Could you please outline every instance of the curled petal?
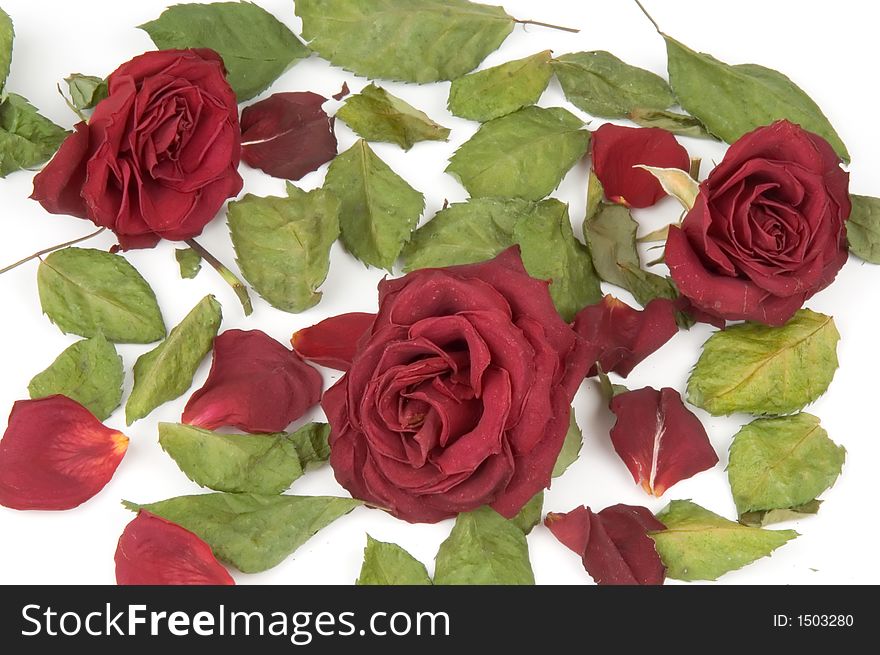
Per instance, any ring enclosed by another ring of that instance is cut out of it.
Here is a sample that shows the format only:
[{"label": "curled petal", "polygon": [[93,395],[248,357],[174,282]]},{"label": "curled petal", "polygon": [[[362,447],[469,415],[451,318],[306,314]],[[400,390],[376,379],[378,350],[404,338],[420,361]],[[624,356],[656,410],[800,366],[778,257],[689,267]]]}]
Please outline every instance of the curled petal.
[{"label": "curled petal", "polygon": [[359,343],[372,326],[375,319],[375,314],[355,312],[344,314],[326,319],[310,327],[299,330],[292,337],[291,342],[294,350],[303,358],[326,367],[347,372],[358,349]]}]

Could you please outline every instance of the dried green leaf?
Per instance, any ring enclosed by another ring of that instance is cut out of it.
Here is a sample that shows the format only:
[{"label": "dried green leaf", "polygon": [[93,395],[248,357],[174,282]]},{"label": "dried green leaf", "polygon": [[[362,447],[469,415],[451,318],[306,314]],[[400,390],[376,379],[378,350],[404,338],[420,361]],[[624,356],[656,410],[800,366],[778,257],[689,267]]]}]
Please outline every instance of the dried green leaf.
[{"label": "dried green leaf", "polygon": [[589,220],[595,217],[595,216],[602,206],[604,198],[604,189],[602,183],[591,167],[588,178],[587,197],[585,215],[585,220]]},{"label": "dried green leaf", "polygon": [[432,583],[425,566],[408,552],[396,544],[383,542],[373,539],[368,533],[361,572],[355,584],[360,585],[431,585]]},{"label": "dried green leaf", "polygon": [[544,497],[544,492],[540,491],[527,503],[523,507],[517,515],[509,520],[513,523],[527,536],[537,524],[541,522],[543,509]]},{"label": "dried green leaf", "polygon": [[680,136],[715,140],[716,138],[706,130],[705,126],[696,117],[666,110],[636,108],[629,112],[627,118],[642,127],[656,127]]},{"label": "dried green leaf", "polygon": [[660,184],[664,192],[678,200],[686,211],[690,211],[694,206],[699,190],[699,184],[689,173],[677,168],[663,168],[644,165],[636,165],[635,168],[640,168],[652,174]]},{"label": "dried green leaf", "polygon": [[571,408],[569,427],[563,445],[552,472],[552,478],[559,477],[564,474],[569,467],[578,459],[583,443],[583,434],[577,423],[574,408]]},{"label": "dried green leaf", "polygon": [[11,19],[7,13],[0,7],[0,93],[4,89],[6,81],[10,71],[13,51],[14,33],[14,27]]},{"label": "dried green leaf", "polygon": [[201,268],[202,256],[192,248],[179,248],[175,250],[175,258],[179,266],[181,278],[188,279],[195,278]]},{"label": "dried green leaf", "polygon": [[852,210],[846,228],[850,252],[872,264],[880,264],[880,198],[856,195],[854,193],[851,197],[852,203]]},{"label": "dried green leaf", "polygon": [[6,177],[11,172],[34,167],[44,163],[52,157],[66,137],[68,132],[40,114],[26,99],[19,95],[10,92],[0,104],[0,178]]},{"label": "dried green leaf", "polygon": [[106,79],[94,76],[75,73],[63,79],[67,84],[71,102],[76,109],[80,110],[93,109],[99,102],[107,97],[109,92]]},{"label": "dried green leaf", "polygon": [[744,513],[739,516],[739,523],[752,527],[762,527],[777,523],[801,519],[807,516],[817,514],[823,501],[813,500],[800,506],[783,509],[764,510]]}]

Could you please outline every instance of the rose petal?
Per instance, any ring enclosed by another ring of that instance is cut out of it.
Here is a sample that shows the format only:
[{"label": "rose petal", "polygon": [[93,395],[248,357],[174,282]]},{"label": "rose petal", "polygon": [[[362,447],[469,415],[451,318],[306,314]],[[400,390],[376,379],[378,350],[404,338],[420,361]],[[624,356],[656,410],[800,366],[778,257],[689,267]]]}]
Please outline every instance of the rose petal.
[{"label": "rose petal", "polygon": [[90,141],[88,123],[80,122],[74,128],[74,132],[66,138],[53,158],[34,178],[34,186],[31,198],[37,201],[50,213],[71,215],[81,218],[88,218],[87,208],[80,193],[85,179],[85,162],[89,152]]},{"label": "rose petal", "polygon": [[310,327],[299,330],[293,336],[291,340],[293,348],[301,357],[326,367],[347,372],[358,349],[359,341],[372,327],[376,314],[356,313],[344,314],[326,319]]}]

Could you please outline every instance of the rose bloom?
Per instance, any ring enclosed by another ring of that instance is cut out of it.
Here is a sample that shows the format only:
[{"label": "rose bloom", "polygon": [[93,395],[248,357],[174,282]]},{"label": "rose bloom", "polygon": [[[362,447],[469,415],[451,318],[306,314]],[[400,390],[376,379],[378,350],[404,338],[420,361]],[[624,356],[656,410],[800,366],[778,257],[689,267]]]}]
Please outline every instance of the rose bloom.
[{"label": "rose bloom", "polygon": [[548,283],[528,277],[516,247],[487,262],[446,268],[417,270],[399,279],[383,281],[379,287],[379,311],[370,329],[361,337],[349,371],[325,394],[322,403],[331,425],[331,464],[338,481],[353,495],[410,522],[434,522],[488,504],[505,517],[512,517],[540,490],[547,487],[568,428],[571,401],[592,360],[591,348],[559,317],[548,292]]},{"label": "rose bloom", "polygon": [[196,236],[217,213],[227,198],[237,196],[243,182],[237,171],[241,150],[236,96],[226,80],[222,59],[211,49],[153,51],[137,57],[116,69],[108,78],[109,96],[97,105],[89,122],[80,122],[45,169],[35,177],[33,197],[51,213],[68,214],[88,219],[113,231],[124,249],[152,247],[161,239],[185,240]]},{"label": "rose bloom", "polygon": [[746,134],[730,147],[723,160],[701,184],[697,200],[679,228],[670,227],[665,258],[673,278],[681,293],[700,311],[725,320],[747,319],[777,326],[784,323],[813,295],[830,284],[848,257],[845,224],[851,210],[848,188],[848,173],[842,170],[838,156],[824,139],[784,120]]}]

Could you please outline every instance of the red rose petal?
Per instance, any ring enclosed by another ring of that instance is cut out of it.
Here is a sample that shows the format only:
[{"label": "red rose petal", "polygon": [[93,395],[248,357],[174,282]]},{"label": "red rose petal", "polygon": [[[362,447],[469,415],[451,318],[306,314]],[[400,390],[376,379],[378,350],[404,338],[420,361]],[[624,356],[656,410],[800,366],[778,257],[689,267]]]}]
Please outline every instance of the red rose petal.
[{"label": "red rose petal", "polygon": [[0,505],[16,509],[64,510],[78,506],[95,495],[108,483],[126,452],[129,440],[126,436],[101,424],[86,408],[65,396],[55,395],[43,399],[18,401],[13,406],[6,431],[0,443]]},{"label": "red rose petal", "polygon": [[690,165],[690,157],[684,147],[679,144],[671,133],[659,128],[636,128],[605,124],[592,134],[592,154],[594,171],[602,184],[606,196],[609,200],[635,208],[650,207],[666,195],[658,181],[647,171],[633,167],[637,165],[645,165],[663,168],[677,168],[687,171]]},{"label": "red rose petal", "polygon": [[658,497],[674,484],[712,467],[718,462],[718,458],[699,419],[685,407],[678,392],[667,387],[659,391],[648,387],[616,395],[611,402],[611,409],[618,419],[611,431],[611,440],[616,451],[629,469],[635,481],[643,486],[646,492]]},{"label": "red rose petal", "polygon": [[311,92],[288,92],[275,94],[266,99],[244,109],[241,118],[242,140],[242,158],[249,165],[276,177],[293,180],[298,180],[332,159],[337,153],[337,142],[330,119],[321,107],[327,99]]},{"label": "red rose petal", "polygon": [[209,429],[227,426],[236,427],[247,432],[269,433],[282,431],[320,400],[323,381],[317,370],[307,364],[296,354],[261,331],[227,330],[215,339],[212,365],[206,384],[192,395],[181,417],[185,423]]},{"label": "red rose petal", "polygon": [[294,349],[301,357],[326,367],[347,372],[358,349],[359,341],[371,327],[375,319],[375,314],[355,312],[328,318],[310,327],[299,330],[292,337],[291,342]]},{"label": "red rose petal", "polygon": [[33,179],[33,192],[30,198],[39,202],[50,214],[66,214],[82,218],[88,218],[86,205],[80,193],[85,177],[85,162],[89,153],[90,141],[88,124],[83,121],[74,126],[74,132],[66,138],[53,158]]},{"label": "red rose petal", "polygon": [[119,540],[115,556],[117,585],[235,585],[234,581],[228,572],[216,559],[209,546],[196,535],[180,526],[165,520],[142,509],[135,518],[126,526]]}]

